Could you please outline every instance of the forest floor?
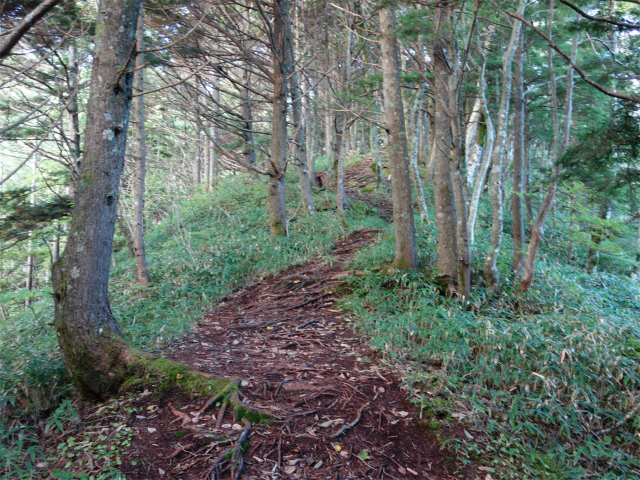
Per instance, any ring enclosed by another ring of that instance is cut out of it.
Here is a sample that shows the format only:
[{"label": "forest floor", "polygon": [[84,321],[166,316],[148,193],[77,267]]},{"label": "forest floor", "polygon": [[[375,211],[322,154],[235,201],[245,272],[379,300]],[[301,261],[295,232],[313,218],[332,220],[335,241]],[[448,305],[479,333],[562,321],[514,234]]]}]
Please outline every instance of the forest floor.
[{"label": "forest floor", "polygon": [[[163,356],[183,362],[211,375],[236,379],[241,387],[239,397],[247,407],[271,414],[271,421],[252,424],[239,422],[224,404],[204,410],[207,398],[193,397],[156,383],[145,386],[145,392],[122,397],[110,405],[112,416],[121,420],[106,428],[102,414],[107,405],[97,405],[81,413],[83,428],[113,438],[118,428],[130,432],[119,470],[131,479],[183,479],[234,478],[211,470],[217,459],[222,470],[229,464],[225,451],[239,439],[244,446],[242,479],[454,479],[484,479],[486,474],[457,462],[454,453],[442,447],[442,439],[464,437],[465,429],[451,421],[439,422],[436,428],[420,415],[420,410],[411,401],[402,374],[370,347],[366,332],[362,332],[334,305],[345,293],[344,277],[351,275],[347,264],[359,249],[376,241],[378,230],[367,229],[354,232],[337,241],[331,256],[296,266],[252,285],[231,296],[201,319],[190,335],[175,342],[162,352]],[[381,215],[390,220],[392,206],[358,190],[372,179],[369,160],[348,171],[345,182],[349,196],[380,210]]]}]

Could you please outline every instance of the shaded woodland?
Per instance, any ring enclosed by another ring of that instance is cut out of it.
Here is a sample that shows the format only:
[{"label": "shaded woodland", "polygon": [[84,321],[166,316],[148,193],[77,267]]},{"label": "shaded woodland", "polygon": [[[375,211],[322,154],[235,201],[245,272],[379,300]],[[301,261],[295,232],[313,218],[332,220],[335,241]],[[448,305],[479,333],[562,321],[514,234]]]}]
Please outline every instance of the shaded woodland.
[{"label": "shaded woodland", "polygon": [[[4,2],[0,15],[0,407],[0,473],[11,478],[138,478],[143,468],[132,463],[134,435],[106,438],[117,454],[102,456],[85,432],[91,404],[138,392],[167,387],[208,401],[199,413],[217,405],[220,418],[233,409],[237,433],[228,449],[214,418],[217,450],[212,452],[207,478],[238,477],[269,457],[254,444],[264,419],[279,409],[294,427],[298,404],[277,404],[291,372],[263,385],[273,404],[269,411],[241,371],[205,367],[185,342],[206,337],[212,350],[234,352],[234,345],[217,334],[256,329],[273,335],[260,349],[298,331],[297,343],[321,353],[322,335],[304,329],[330,329],[337,346],[360,337],[370,350],[358,350],[378,375],[366,407],[351,408],[348,395],[339,415],[357,417],[349,428],[324,440],[353,436],[347,460],[334,441],[329,457],[311,457],[310,469],[341,478],[412,478],[431,454],[448,465],[432,471],[433,478],[639,478],[638,440],[640,320],[639,82],[640,4],[631,0],[464,1],[394,2],[369,0],[97,1]],[[391,406],[380,396],[392,387],[414,405],[415,421],[433,433],[418,442],[440,445],[402,465],[378,448],[358,443],[358,423],[381,427]],[[67,462],[47,448],[65,451],[83,434],[90,465],[71,455]],[[281,461],[281,442],[272,478],[317,478]],[[250,358],[239,345],[234,365],[264,364],[264,357]],[[315,422],[277,434],[295,438],[328,422]],[[255,313],[239,301],[262,284]],[[341,364],[341,372],[365,372],[361,364]],[[276,303],[277,319],[256,313]],[[199,430],[192,445],[197,450],[208,433]],[[225,322],[204,327],[217,311]],[[181,418],[170,402],[162,410]],[[239,316],[232,318],[227,302],[237,306]],[[52,445],[53,430],[63,443]]]}]

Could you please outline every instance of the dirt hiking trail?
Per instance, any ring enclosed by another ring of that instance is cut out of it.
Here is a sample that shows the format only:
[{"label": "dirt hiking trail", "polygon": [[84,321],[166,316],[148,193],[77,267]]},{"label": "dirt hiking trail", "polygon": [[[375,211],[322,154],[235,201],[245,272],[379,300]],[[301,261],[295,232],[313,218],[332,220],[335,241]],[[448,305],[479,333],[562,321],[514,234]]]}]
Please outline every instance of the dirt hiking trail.
[{"label": "dirt hiking trail", "polygon": [[[178,390],[158,388],[158,383],[148,385],[142,394],[131,398],[126,425],[135,433],[118,469],[129,479],[172,479],[197,480],[225,478],[262,479],[422,479],[433,480],[479,478],[454,459],[453,453],[440,447],[440,437],[459,437],[460,427],[441,421],[437,431],[429,428],[427,419],[421,419],[417,407],[406,400],[410,393],[402,388],[402,376],[383,362],[362,331],[356,331],[347,316],[336,309],[349,260],[362,248],[376,241],[379,231],[368,229],[351,233],[335,243],[331,261],[317,260],[292,268],[243,289],[220,304],[218,309],[206,314],[189,335],[170,345],[163,354],[212,375],[237,379],[241,388],[239,398],[246,407],[271,414],[271,421],[254,424],[234,418],[234,410],[218,403],[204,410],[208,398],[186,396]],[[371,183],[370,160],[347,172],[346,183],[350,197],[380,209],[382,217],[391,217],[391,206],[377,199],[368,203],[367,193],[354,189]]]}]

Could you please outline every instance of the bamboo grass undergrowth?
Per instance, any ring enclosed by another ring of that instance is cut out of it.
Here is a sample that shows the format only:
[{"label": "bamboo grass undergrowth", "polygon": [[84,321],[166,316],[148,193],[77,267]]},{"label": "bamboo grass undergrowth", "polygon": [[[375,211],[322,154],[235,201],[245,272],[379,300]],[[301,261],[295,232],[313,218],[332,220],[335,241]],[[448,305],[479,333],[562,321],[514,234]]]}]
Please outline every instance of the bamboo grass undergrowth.
[{"label": "bamboo grass undergrowth", "polygon": [[[434,265],[435,235],[422,226],[418,240],[422,254],[421,270],[412,272],[380,272],[380,265],[389,264],[393,257],[393,242],[388,239],[362,253],[353,263],[352,268],[372,272],[352,279],[354,294],[342,301],[342,307],[356,318],[359,325],[372,335],[373,345],[400,365],[412,365],[407,373],[413,400],[428,412],[440,400],[456,413],[455,401],[463,402],[471,413],[462,414],[463,423],[484,433],[469,439],[450,439],[448,443],[460,460],[490,466],[495,478],[606,479],[638,478],[640,474],[639,440],[640,422],[636,415],[624,421],[625,417],[640,401],[640,288],[627,277],[608,272],[591,275],[575,267],[557,265],[550,250],[539,261],[541,274],[528,294],[518,294],[508,285],[498,297],[478,285],[466,302],[444,297],[438,289],[430,265]],[[508,276],[510,259],[505,255],[499,268]],[[424,392],[437,393],[435,400]]]}]

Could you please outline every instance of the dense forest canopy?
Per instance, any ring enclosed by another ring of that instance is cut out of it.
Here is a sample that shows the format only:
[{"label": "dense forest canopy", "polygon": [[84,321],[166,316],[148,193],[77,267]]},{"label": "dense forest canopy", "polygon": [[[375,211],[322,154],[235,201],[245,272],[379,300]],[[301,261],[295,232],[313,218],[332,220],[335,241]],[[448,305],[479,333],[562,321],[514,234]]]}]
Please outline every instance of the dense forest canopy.
[{"label": "dense forest canopy", "polygon": [[[483,454],[500,460],[505,479],[525,463],[528,478],[632,478],[640,472],[637,445],[640,245],[640,3],[630,0],[442,0],[403,2],[368,0],[99,0],[3,1],[0,26],[0,334],[7,347],[0,360],[0,419],[21,412],[41,421],[76,392],[86,399],[105,401],[142,374],[163,377],[183,365],[158,361],[151,353],[188,331],[196,318],[242,286],[326,252],[337,237],[368,226],[382,231],[381,240],[352,264],[343,307],[371,332],[371,342],[396,360],[422,365],[417,381],[470,401],[497,447],[459,446],[471,463]],[[4,472],[28,475],[36,463],[29,452]],[[179,376],[204,382],[198,368],[186,368]],[[518,438],[513,445],[500,445],[506,431]],[[482,335],[495,342],[484,349]],[[570,356],[574,372],[562,366]]]}]

